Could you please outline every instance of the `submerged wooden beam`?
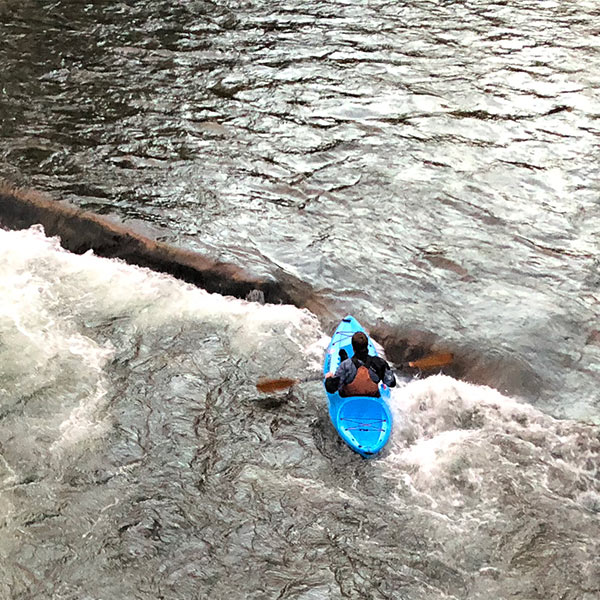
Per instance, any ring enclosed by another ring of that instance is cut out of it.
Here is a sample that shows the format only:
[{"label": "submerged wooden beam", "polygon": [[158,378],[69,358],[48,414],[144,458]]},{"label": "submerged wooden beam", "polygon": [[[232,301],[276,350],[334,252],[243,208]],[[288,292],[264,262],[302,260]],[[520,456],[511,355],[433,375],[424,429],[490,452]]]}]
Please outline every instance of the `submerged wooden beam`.
[{"label": "submerged wooden beam", "polygon": [[299,307],[310,307],[320,303],[308,285],[287,274],[282,275],[283,281],[260,279],[247,273],[239,266],[229,263],[215,261],[198,253],[153,240],[131,229],[100,216],[54,200],[49,199],[32,190],[16,188],[7,183],[0,183],[0,226],[12,230],[25,229],[40,223],[48,236],[58,236],[64,248],[74,253],[81,254],[91,249],[97,255],[108,258],[119,258],[129,263],[166,273],[209,291],[241,298],[255,299],[264,296],[265,302],[293,304]]}]

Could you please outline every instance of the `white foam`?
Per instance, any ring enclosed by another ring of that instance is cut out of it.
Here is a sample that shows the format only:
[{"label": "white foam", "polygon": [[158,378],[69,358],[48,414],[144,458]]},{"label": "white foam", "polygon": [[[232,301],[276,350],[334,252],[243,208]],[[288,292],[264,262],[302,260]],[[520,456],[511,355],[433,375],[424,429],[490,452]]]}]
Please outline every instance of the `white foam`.
[{"label": "white foam", "polygon": [[[593,428],[582,423],[557,420],[514,398],[509,398],[490,388],[470,384],[440,375],[416,381],[393,391],[392,401],[395,423],[387,454],[382,462],[385,466],[385,476],[395,479],[431,508],[462,509],[482,505],[492,515],[498,505],[498,492],[522,494],[531,488],[595,512],[600,504],[595,484],[597,472],[596,462],[597,442]],[[581,492],[577,500],[572,499],[574,488],[588,485],[586,493]]]},{"label": "white foam", "polygon": [[600,513],[600,493],[592,491],[588,491],[579,495],[577,499],[580,504],[587,510],[594,513]]},{"label": "white foam", "polygon": [[21,231],[0,231],[0,334],[4,343],[0,346],[0,379],[4,394],[0,401],[5,408],[25,398],[36,398],[37,406],[32,412],[42,419],[45,429],[53,422],[58,435],[50,447],[55,450],[103,435],[109,424],[102,414],[110,384],[104,368],[115,352],[110,341],[89,338],[97,327],[120,320],[132,336],[172,323],[211,324],[220,328],[232,353],[249,356],[262,351],[275,339],[285,338],[295,344],[299,355],[306,346],[306,339],[316,340],[321,334],[317,319],[310,312],[287,305],[263,305],[209,293],[168,276],[124,263],[95,256],[92,252],[76,255],[64,250],[57,239],[46,237],[40,225]]}]

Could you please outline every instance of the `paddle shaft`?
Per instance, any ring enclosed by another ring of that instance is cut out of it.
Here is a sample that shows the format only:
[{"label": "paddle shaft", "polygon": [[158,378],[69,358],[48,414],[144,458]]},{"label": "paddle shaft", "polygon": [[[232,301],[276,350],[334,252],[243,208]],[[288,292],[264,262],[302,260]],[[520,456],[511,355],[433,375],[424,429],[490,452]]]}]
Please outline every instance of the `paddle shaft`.
[{"label": "paddle shaft", "polygon": [[[270,379],[262,377],[258,380],[256,386],[258,390],[265,393],[279,391],[286,389],[298,384],[314,381],[323,380],[326,376],[322,374],[312,374],[303,378],[278,378]],[[451,364],[454,356],[450,353],[439,353],[408,362],[408,367],[424,370],[435,368],[439,368]]]}]

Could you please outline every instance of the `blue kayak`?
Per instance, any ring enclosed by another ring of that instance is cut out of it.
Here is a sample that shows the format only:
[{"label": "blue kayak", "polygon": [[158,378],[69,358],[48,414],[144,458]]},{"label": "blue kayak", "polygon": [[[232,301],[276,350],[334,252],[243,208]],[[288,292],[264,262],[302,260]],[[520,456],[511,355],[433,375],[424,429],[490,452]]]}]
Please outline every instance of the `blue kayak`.
[{"label": "blue kayak", "polygon": [[[365,457],[371,457],[378,453],[385,445],[390,437],[392,426],[392,417],[388,403],[390,396],[390,391],[389,387],[379,382],[380,397],[370,397],[362,396],[342,397],[338,392],[331,394],[326,391],[328,397],[330,419],[344,441],[355,451]],[[339,354],[340,350],[345,350],[349,358],[353,356],[351,337],[358,331],[366,332],[354,317],[348,316],[340,322],[334,333],[326,352],[323,369],[323,375],[334,373],[341,361]],[[377,351],[369,337],[369,354],[377,356]]]}]

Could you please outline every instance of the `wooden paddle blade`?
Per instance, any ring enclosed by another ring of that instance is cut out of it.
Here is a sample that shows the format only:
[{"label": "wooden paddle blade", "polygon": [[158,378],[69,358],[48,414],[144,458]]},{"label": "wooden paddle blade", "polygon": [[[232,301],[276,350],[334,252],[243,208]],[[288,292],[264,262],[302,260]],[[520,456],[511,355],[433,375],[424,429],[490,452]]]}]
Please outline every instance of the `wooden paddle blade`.
[{"label": "wooden paddle blade", "polygon": [[256,384],[257,389],[261,392],[265,393],[269,393],[283,390],[288,388],[294,385],[300,381],[300,380],[292,378],[285,378],[271,379],[262,377],[258,380]]},{"label": "wooden paddle blade", "polygon": [[431,355],[408,363],[409,367],[417,368],[422,370],[446,366],[452,363],[453,359],[453,354],[449,352],[441,353]]}]

